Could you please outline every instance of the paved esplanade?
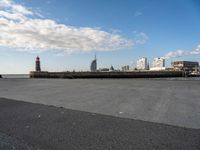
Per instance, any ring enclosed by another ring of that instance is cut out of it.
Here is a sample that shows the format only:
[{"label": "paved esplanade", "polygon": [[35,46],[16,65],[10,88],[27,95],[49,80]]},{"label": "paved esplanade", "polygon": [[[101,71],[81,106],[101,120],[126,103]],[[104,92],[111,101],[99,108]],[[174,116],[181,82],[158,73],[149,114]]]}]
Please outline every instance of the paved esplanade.
[{"label": "paved esplanade", "polygon": [[167,124],[184,127],[199,129],[200,127],[200,81],[172,81],[168,79],[157,80],[153,79],[85,79],[81,80],[49,79],[0,79],[0,97],[2,97],[49,105],[60,106],[71,109],[90,112],[135,119]]},{"label": "paved esplanade", "polygon": [[200,150],[200,131],[196,129],[191,129],[149,122],[123,118],[102,115],[55,107],[38,104],[16,101],[0,98],[0,150]]}]

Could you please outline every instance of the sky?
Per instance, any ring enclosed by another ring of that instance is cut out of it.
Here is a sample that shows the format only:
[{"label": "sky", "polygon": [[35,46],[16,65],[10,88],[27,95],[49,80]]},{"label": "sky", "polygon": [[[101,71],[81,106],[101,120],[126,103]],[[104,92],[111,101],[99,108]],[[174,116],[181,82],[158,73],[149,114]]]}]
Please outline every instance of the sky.
[{"label": "sky", "polygon": [[35,69],[35,59],[38,55],[41,60],[41,67],[43,71],[64,71],[68,70],[85,71],[89,70],[90,64],[93,59],[95,54],[97,55],[98,68],[110,67],[112,65],[118,70],[121,66],[128,65],[133,69],[136,65],[136,61],[142,57],[147,57],[150,65],[154,57],[161,57],[165,58],[167,67],[170,67],[171,62],[177,60],[200,61],[200,5],[200,0],[108,0],[42,0],[0,0],[0,74],[26,74]]}]

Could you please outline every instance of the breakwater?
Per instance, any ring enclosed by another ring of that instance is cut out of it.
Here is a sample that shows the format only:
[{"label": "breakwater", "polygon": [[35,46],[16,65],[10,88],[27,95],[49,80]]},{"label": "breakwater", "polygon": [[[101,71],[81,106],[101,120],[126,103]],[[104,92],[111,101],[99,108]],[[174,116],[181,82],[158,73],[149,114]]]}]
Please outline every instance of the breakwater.
[{"label": "breakwater", "polygon": [[183,77],[185,76],[184,72],[180,71],[139,71],[121,72],[49,72],[45,71],[39,72],[33,71],[31,72],[30,73],[30,78],[65,78],[70,79],[89,78],[157,78],[176,77]]}]

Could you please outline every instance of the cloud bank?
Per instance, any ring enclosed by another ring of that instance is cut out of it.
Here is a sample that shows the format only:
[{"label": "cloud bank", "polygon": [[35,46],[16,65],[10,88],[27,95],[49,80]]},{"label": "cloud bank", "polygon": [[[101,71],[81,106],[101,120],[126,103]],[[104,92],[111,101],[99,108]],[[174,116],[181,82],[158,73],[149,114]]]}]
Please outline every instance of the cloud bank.
[{"label": "cloud bank", "polygon": [[172,51],[168,53],[164,56],[166,59],[179,57],[191,55],[199,55],[200,53],[200,45],[198,45],[196,49],[191,51],[187,51],[183,50]]},{"label": "cloud bank", "polygon": [[127,39],[115,33],[110,33],[97,28],[68,26],[63,24],[59,24],[53,20],[41,18],[39,13],[32,10],[22,5],[17,4],[11,0],[0,0],[0,46],[3,46],[17,49],[17,50],[33,52],[52,50],[55,51],[60,51],[68,53],[86,52],[95,51],[110,51],[122,49],[129,48],[133,46],[138,43],[132,40]]}]

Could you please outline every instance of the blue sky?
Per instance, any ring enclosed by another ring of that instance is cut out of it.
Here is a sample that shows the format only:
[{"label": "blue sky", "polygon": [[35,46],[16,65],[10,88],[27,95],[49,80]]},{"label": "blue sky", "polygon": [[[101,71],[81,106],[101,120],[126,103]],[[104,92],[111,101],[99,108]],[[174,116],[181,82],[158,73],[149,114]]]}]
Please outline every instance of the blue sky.
[{"label": "blue sky", "polygon": [[35,0],[32,1],[28,0],[0,0],[0,32],[4,34],[0,36],[0,59],[1,61],[0,74],[7,73],[29,73],[29,71],[34,70],[34,66],[35,56],[40,55],[42,66],[42,70],[55,71],[74,70],[89,70],[90,61],[94,58],[95,51],[97,53],[98,67],[110,67],[112,64],[116,69],[124,65],[129,65],[133,68],[137,59],[141,57],[147,57],[151,64],[153,57],[166,57],[168,67],[171,61],[178,60],[185,60],[200,61],[200,29],[200,0],[120,0],[66,0],[45,0],[47,1]]}]

